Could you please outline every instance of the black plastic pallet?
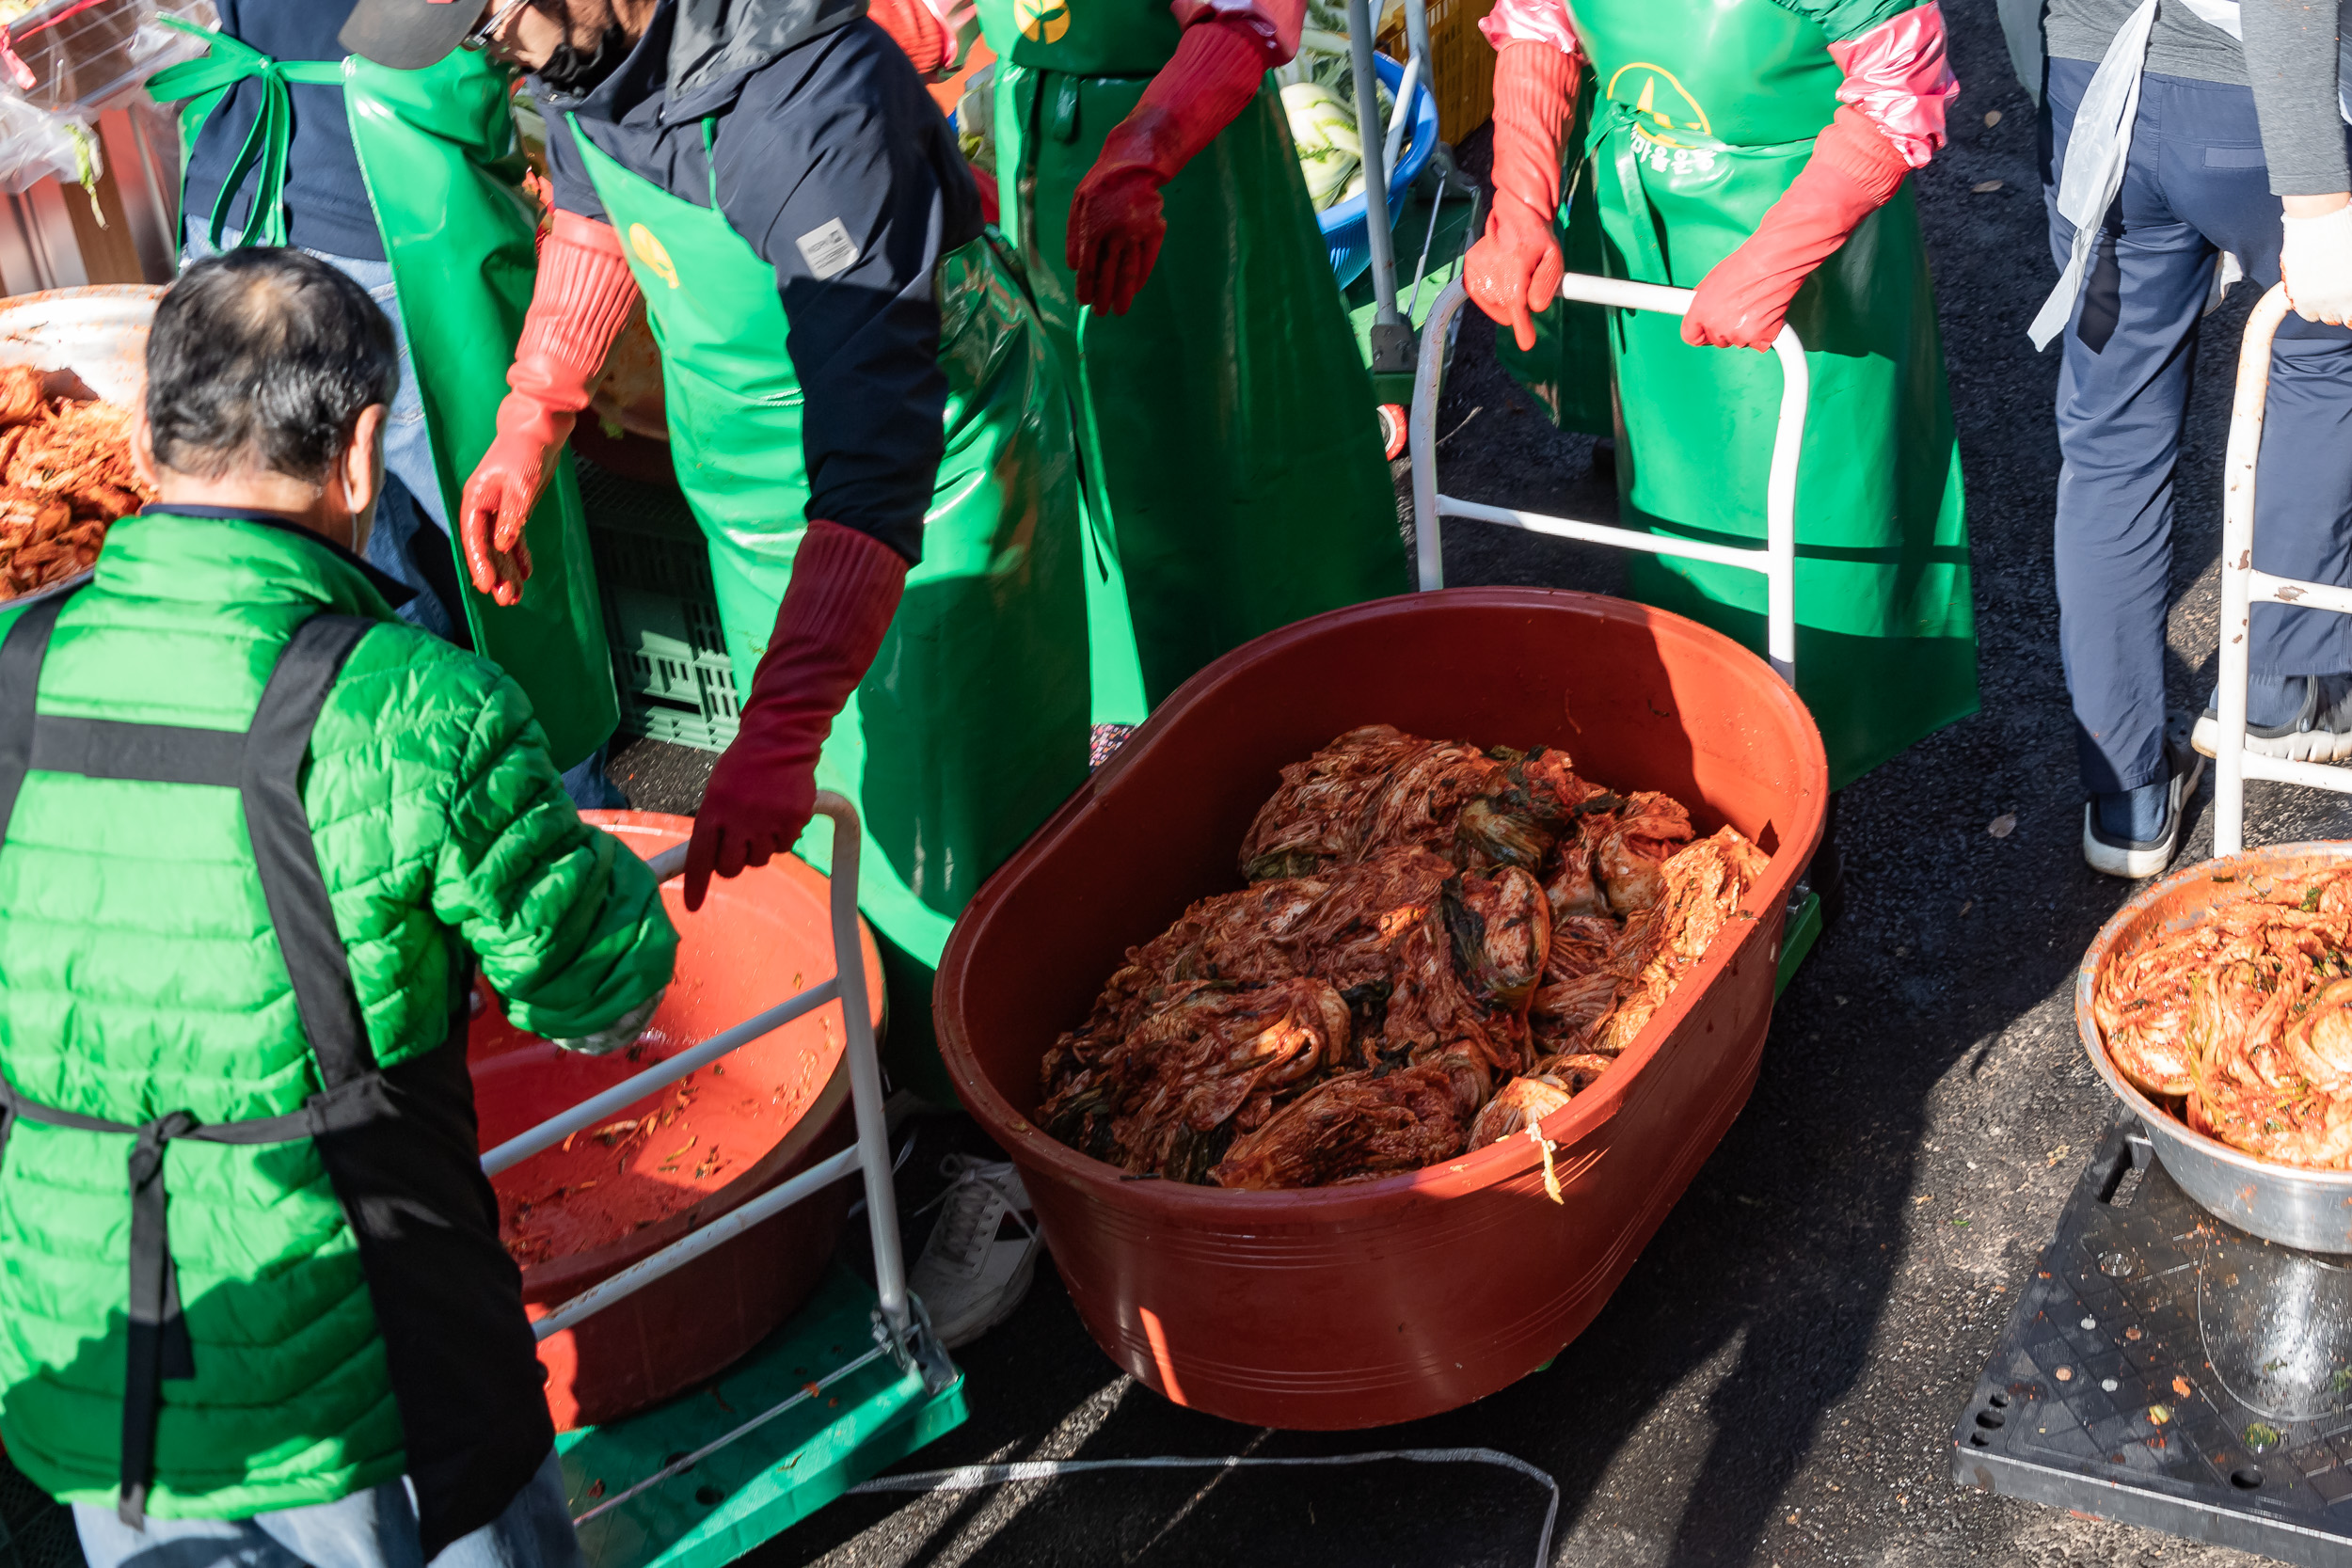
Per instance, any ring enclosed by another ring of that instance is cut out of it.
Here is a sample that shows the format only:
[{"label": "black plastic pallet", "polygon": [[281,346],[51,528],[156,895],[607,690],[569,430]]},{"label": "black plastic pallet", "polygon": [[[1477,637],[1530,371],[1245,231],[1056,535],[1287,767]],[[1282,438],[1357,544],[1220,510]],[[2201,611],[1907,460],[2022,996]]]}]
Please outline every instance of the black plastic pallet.
[{"label": "black plastic pallet", "polygon": [[72,1513],[52,1501],[0,1455],[0,1568],[83,1568],[84,1560]]},{"label": "black plastic pallet", "polygon": [[2162,1168],[2136,1120],[2111,1127],[2079,1181],[1954,1433],[1953,1476],[1957,1482],[2317,1568],[2352,1564],[2352,1259],[2302,1253],[2259,1240],[2220,1221],[2185,1196]]}]

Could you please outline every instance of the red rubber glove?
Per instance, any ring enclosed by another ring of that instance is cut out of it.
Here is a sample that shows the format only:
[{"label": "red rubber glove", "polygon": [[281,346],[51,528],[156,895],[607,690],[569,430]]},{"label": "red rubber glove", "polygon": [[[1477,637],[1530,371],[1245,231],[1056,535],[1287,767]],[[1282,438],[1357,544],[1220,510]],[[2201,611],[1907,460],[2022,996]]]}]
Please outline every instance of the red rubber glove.
[{"label": "red rubber glove", "polygon": [[1080,302],[1105,315],[1123,315],[1152,273],[1166,231],[1160,191],[1253,100],[1279,47],[1270,32],[1242,18],[1210,16],[1184,29],[1175,53],[1149,84],[1133,112],[1108,134],[1093,166],[1076,187],[1069,219],[1065,252]]},{"label": "red rubber glove", "polygon": [[739,733],[716,764],[694,821],[684,875],[683,900],[689,912],[700,909],[712,875],[727,879],[790,850],[815,812],[815,767],[830,725],[868,670],[900,600],[909,563],[889,546],[843,525],[811,521],[798,549],[772,637],[740,712]]},{"label": "red rubber glove", "polygon": [[474,587],[505,607],[518,604],[532,566],[523,531],[579,411],[587,407],[593,382],[640,295],[612,225],[559,210],[542,241],[534,290],[508,377],[511,390],[498,409],[496,436],[461,492],[459,536]]},{"label": "red rubber glove", "polygon": [[868,0],[867,16],[890,35],[927,81],[939,79],[947,74],[951,55],[951,40],[946,30],[923,0]]},{"label": "red rubber glove", "polygon": [[1861,222],[1893,197],[1910,167],[1899,150],[1860,111],[1842,105],[1819,137],[1806,165],[1744,243],[1711,269],[1700,282],[1680,333],[1692,344],[1770,351],[1796,292],[1809,274],[1844,243]]},{"label": "red rubber glove", "polygon": [[1560,207],[1561,152],[1566,122],[1571,113],[1580,60],[1549,43],[1515,40],[1499,47],[1493,87],[1492,209],[1485,233],[1469,253],[1464,276],[1470,297],[1497,324],[1510,326],[1521,352],[1534,347],[1534,315],[1548,308],[1556,296],[1564,268],[1554,223]]}]

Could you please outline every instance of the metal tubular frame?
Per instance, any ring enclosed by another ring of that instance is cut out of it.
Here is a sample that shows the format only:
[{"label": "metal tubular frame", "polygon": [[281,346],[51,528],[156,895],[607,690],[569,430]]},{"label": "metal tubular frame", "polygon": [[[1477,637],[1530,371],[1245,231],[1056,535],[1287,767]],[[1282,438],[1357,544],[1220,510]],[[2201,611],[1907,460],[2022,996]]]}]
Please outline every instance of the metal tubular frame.
[{"label": "metal tubular frame", "polygon": [[[1385,125],[1378,108],[1378,80],[1374,63],[1374,23],[1369,0],[1348,0],[1349,42],[1364,183],[1364,197],[1378,321],[1384,324],[1397,321],[1393,247],[1388,214],[1387,168],[1379,150],[1385,144]],[[1398,113],[1402,118],[1406,106],[1400,100]]]},{"label": "metal tubular frame", "polygon": [[[1439,493],[1437,487],[1435,419],[1448,340],[1455,317],[1469,298],[1459,277],[1439,293],[1422,328],[1408,429],[1420,586],[1424,592],[1444,586],[1439,517],[1460,516],[1575,540],[1740,567],[1764,574],[1768,584],[1767,654],[1773,670],[1791,686],[1795,675],[1794,617],[1795,504],[1797,471],[1809,396],[1809,371],[1795,330],[1784,325],[1772,345],[1785,376],[1766,496],[1767,541],[1762,548],[1722,546],[1472,502]],[[1692,291],[1570,273],[1561,279],[1562,299],[1683,316],[1693,298]]]},{"label": "metal tubular frame", "polygon": [[[861,832],[858,816],[850,802],[832,791],[818,791],[816,810],[833,821],[834,837],[828,908],[837,968],[834,976],[591,1098],[487,1152],[482,1162],[485,1174],[496,1174],[701,1068],[835,1000],[840,1001],[857,1138],[851,1146],[555,1307],[532,1323],[541,1340],[577,1323],[734,1238],[796,1202],[855,1173],[863,1175],[876,1274],[880,1329],[905,1364],[944,1367],[907,1290],[857,903]],[[681,845],[647,862],[660,881],[682,872],[686,848]]]},{"label": "metal tubular frame", "polygon": [[2352,589],[2291,579],[2258,570],[2252,564],[2256,469],[2261,444],[2274,336],[2290,307],[2282,284],[2267,292],[2250,313],[2242,342],[2225,462],[2225,489],[2220,582],[2221,596],[2214,853],[2217,856],[2236,855],[2244,847],[2244,780],[2251,777],[2352,794],[2352,768],[2260,755],[2246,748],[2251,604],[2265,602],[2352,614]]}]

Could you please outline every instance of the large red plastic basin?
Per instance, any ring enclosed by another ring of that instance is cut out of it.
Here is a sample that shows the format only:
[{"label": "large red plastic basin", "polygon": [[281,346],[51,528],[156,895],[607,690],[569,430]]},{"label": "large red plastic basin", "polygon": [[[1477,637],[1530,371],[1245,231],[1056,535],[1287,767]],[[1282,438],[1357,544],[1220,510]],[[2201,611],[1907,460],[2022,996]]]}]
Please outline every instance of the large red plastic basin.
[{"label": "large red plastic basin", "polygon": [[[522,1278],[526,1307],[534,1318],[847,1146],[851,1136],[840,1006],[836,1002],[621,1110],[600,1126],[660,1118],[660,1130],[599,1138],[593,1129],[501,1172],[493,1182],[511,1236],[518,1201],[535,1205],[519,1228],[532,1240]],[[635,1055],[580,1056],[511,1028],[495,1003],[476,1014],[468,1050],[484,1148],[489,1148],[622,1080],[834,974],[827,879],[788,857],[712,886],[701,911],[687,914],[675,879],[661,892],[681,938],[675,981]],[[607,1421],[661,1400],[731,1365],[806,1299],[832,1257],[851,1187],[836,1182],[601,1312],[540,1342],[550,1407],[560,1430]],[[583,812],[645,859],[687,838],[691,819],[642,812]],[[870,1002],[882,1006],[879,954],[864,934]]]},{"label": "large red plastic basin", "polygon": [[[1295,1429],[1348,1429],[1427,1417],[1497,1391],[1542,1364],[1589,1323],[1746,1101],[1769,1024],[1787,895],[1818,843],[1828,792],[1824,751],[1808,713],[1763,662],[1718,634],[1674,615],[1595,594],[1472,588],[1386,600],[1327,614],[1256,640],[1199,673],[987,884],[958,922],[939,973],[936,1005],[943,1053],[965,1104],[1018,1163],[1056,1262],[1087,1328],[1114,1360],[1171,1400],[1245,1423]],[[1256,1193],[1133,1179],[1062,1145],[1031,1123],[1041,1055],[1057,1033],[1077,1023],[1127,947],[1159,933],[1193,898],[1237,885],[1234,852],[1279,769],[1348,729],[1380,721],[1428,736],[1566,749],[1588,775],[1620,789],[1665,789],[1688,805],[1702,833],[1728,821],[1773,856],[1747,905],[1612,1072],[1546,1122],[1566,1201],[1547,1199],[1539,1149],[1522,1136],[1422,1171],[1344,1188]]]}]

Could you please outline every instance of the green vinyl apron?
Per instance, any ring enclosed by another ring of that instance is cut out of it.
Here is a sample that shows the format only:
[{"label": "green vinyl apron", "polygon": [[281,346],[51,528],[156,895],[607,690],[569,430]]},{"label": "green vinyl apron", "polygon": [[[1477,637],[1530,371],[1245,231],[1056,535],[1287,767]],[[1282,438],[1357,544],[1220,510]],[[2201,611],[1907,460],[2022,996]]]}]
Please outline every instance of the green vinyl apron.
[{"label": "green vinyl apron", "polygon": [[[864,820],[860,905],[881,937],[892,1005],[889,1053],[901,1080],[943,1104],[954,1100],[931,1043],[930,980],[954,918],[979,885],[1087,777],[1089,708],[1084,519],[1065,395],[1026,299],[985,236],[943,257],[937,266],[941,364],[948,384],[946,448],[925,524],[922,556],[870,672],[833,727],[818,765],[818,782],[855,801]],[[707,540],[718,607],[739,690],[747,692],[776,620],[811,497],[802,441],[803,391],[785,348],[787,325],[774,269],[727,222],[713,184],[709,209],[673,196],[600,150],[573,119],[576,145],[642,288],[661,355],[675,472]],[[831,824],[816,825],[797,851],[820,870],[831,865]]]},{"label": "green vinyl apron", "polygon": [[[1977,708],[1975,630],[1961,475],[1930,277],[1909,182],[1803,285],[1787,317],[1807,349],[1811,398],[1798,476],[1796,598],[1798,686],[1822,733],[1836,788]],[[1565,203],[1571,265],[1599,264],[1608,275],[1690,288],[1746,239],[1802,168],[1836,107],[1841,74],[1818,24],[1772,0],[1611,0],[1576,7],[1576,30],[1594,67],[1593,125]],[[1674,316],[1612,310],[1604,326],[1615,374],[1619,494],[1628,526],[1736,545],[1763,541],[1766,483],[1783,379],[1774,355],[1688,345]],[[1627,564],[1632,596],[1701,621],[1762,652],[1766,586],[1761,573],[1637,554]],[[1569,428],[1595,428],[1605,384],[1595,354],[1598,310],[1579,307],[1549,310],[1550,333],[1534,356],[1502,356]]]},{"label": "green vinyl apron", "polygon": [[994,121],[1003,223],[1018,249],[1045,326],[1075,391],[1091,509],[1107,523],[1124,570],[1146,694],[1155,705],[1201,666],[1248,639],[1323,611],[1411,588],[1369,381],[1311,208],[1279,98],[1270,85],[1162,191],[1168,231],[1154,269],[1125,316],[1099,317],[1078,306],[1064,245],[1073,196],[1104,142],[1175,50],[1180,31],[1164,0],[981,0],[982,29],[999,58]]},{"label": "green vinyl apron", "polygon": [[[292,133],[291,84],[342,87],[350,130],[391,270],[406,347],[416,374],[447,516],[458,517],[461,487],[496,436],[496,414],[535,281],[537,209],[520,184],[526,166],[512,128],[509,74],[479,52],[459,50],[423,71],[393,71],[354,55],[339,61],[279,61],[230,36],[205,32],[211,55],[161,71],[147,86],[157,101],[188,100],[182,111],[183,145],[191,149],[206,119],[230,90],[247,78],[262,82],[262,108],[212,214],[210,239],[219,248],[230,198],[251,173],[257,182],[247,228],[229,244],[286,244],[282,194]],[[472,589],[458,542],[451,542],[473,647],[510,673],[528,694],[559,769],[579,764],[610,737],[618,721],[618,701],[577,483],[568,453],[561,457],[528,530],[534,568],[519,606],[502,609]]]}]

